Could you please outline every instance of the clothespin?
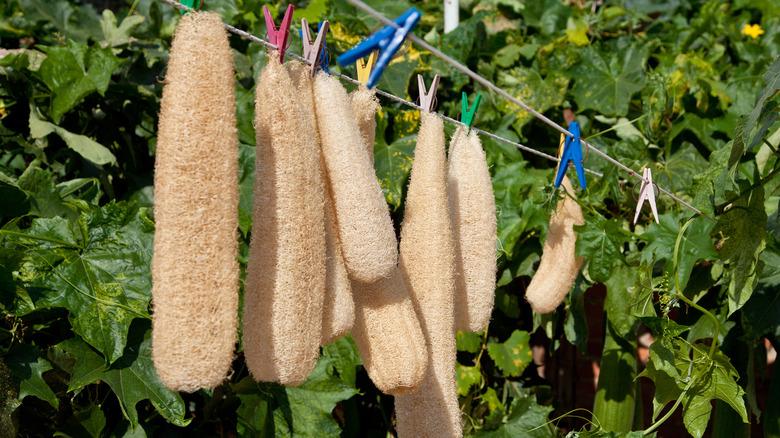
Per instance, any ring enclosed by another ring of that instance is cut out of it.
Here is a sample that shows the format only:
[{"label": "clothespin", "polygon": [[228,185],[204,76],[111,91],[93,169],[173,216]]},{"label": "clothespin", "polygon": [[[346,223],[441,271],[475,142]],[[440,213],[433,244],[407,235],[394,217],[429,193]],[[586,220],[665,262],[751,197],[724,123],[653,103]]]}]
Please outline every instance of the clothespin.
[{"label": "clothespin", "polygon": [[567,136],[563,147],[563,151],[561,155],[554,186],[559,187],[566,172],[569,161],[573,161],[581,188],[586,189],[585,171],[584,171],[580,137],[580,130],[578,122],[572,122],[569,126],[569,131],[573,136]]},{"label": "clothespin", "polygon": [[299,32],[303,41],[303,49],[304,57],[311,65],[311,77],[314,78],[317,67],[322,67],[324,71],[329,72],[327,66],[327,57],[325,53],[325,39],[329,26],[329,21],[319,22],[318,34],[313,44],[311,38],[311,33],[309,29],[307,20],[303,17],[302,21],[302,28]]},{"label": "clothespin", "polygon": [[650,205],[652,213],[657,224],[659,223],[657,212],[656,200],[654,190],[654,184],[652,178],[652,173],[650,168],[644,168],[643,175],[644,179],[640,187],[640,191],[633,223],[635,225],[638,219],[638,217],[645,201],[647,201]]},{"label": "clothespin", "polygon": [[286,12],[281,24],[278,28],[276,27],[268,7],[264,5],[263,9],[267,30],[269,42],[277,46],[280,56],[280,62],[283,62],[285,52],[287,44],[288,34],[292,19],[293,13],[295,8],[291,3],[287,8]]},{"label": "clothespin", "polygon": [[418,73],[418,81],[420,100],[420,105],[423,111],[427,111],[429,112],[433,110],[433,105],[436,98],[436,94],[438,86],[440,80],[440,76],[436,74],[431,84],[430,89],[426,91],[425,83],[422,75]]},{"label": "clothespin", "polygon": [[[180,3],[185,6],[192,8],[194,10],[196,10],[200,8],[200,0],[180,0]],[[180,10],[180,15],[182,16],[189,12],[190,11]]]},{"label": "clothespin", "polygon": [[379,51],[375,50],[370,53],[367,60],[359,59],[356,61],[357,79],[362,83],[366,84],[369,78],[371,72],[376,62],[378,52]]},{"label": "clothespin", "polygon": [[468,101],[468,96],[466,92],[462,92],[462,104],[461,121],[469,127],[467,134],[468,136],[475,121],[475,115],[480,103],[481,99],[481,94],[478,94],[470,110],[469,108]]},{"label": "clothespin", "polygon": [[378,49],[380,53],[373,69],[372,69],[366,84],[367,88],[373,88],[376,84],[390,61],[393,55],[399,48],[408,34],[418,23],[422,15],[416,8],[410,8],[407,12],[397,18],[394,22],[399,28],[394,27],[389,25],[384,27],[348,51],[338,57],[338,63],[342,66],[352,63],[368,55],[373,51]]}]

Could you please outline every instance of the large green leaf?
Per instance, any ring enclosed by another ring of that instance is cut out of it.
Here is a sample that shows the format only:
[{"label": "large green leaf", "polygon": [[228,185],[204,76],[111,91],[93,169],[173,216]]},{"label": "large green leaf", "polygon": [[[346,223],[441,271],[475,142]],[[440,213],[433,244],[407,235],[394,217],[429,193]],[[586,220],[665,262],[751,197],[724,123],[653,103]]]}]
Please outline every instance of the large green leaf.
[{"label": "large green leaf", "polygon": [[42,120],[38,115],[35,109],[31,108],[29,121],[30,133],[33,138],[43,138],[52,133],[57,133],[67,145],[70,148],[86,159],[98,165],[113,164],[117,164],[116,157],[109,149],[86,136],[72,133],[52,123]]},{"label": "large green leaf", "polygon": [[115,361],[123,354],[131,321],[136,318],[149,319],[148,306],[151,296],[151,283],[150,264],[152,255],[153,225],[146,215],[146,210],[123,203],[112,203],[78,218],[79,235],[67,220],[61,218],[37,219],[25,233],[26,237],[13,237],[26,250],[28,259],[22,269],[21,275],[35,308],[60,307],[68,309],[73,330],[104,355],[109,362]]},{"label": "large green leaf", "polygon": [[513,438],[517,437],[540,438],[552,438],[557,435],[547,426],[547,416],[555,409],[551,406],[543,406],[538,404],[535,396],[531,395],[528,396],[518,397],[513,400],[509,409],[509,413],[500,427],[495,430],[482,430],[473,436],[483,438]]},{"label": "large green leaf", "polygon": [[345,381],[337,370],[338,358],[322,355],[311,373],[303,383],[297,387],[286,387],[272,383],[255,382],[250,376],[233,385],[233,390],[238,394],[241,404],[237,411],[238,417],[239,431],[249,436],[306,437],[339,437],[342,431],[332,416],[332,412],[337,403],[350,398],[358,392],[356,388]]},{"label": "large green leaf", "polygon": [[185,410],[184,403],[180,395],[164,387],[156,373],[151,357],[151,329],[148,321],[133,326],[125,353],[112,364],[107,366],[105,359],[80,338],[75,337],[62,342],[56,346],[76,361],[69,381],[68,391],[73,391],[96,382],[104,382],[109,385],[119,401],[123,414],[132,424],[135,429],[139,420],[136,406],[140,401],[149,400],[154,407],[165,419],[178,426],[185,426],[192,420],[184,418]]},{"label": "large green leaf", "polygon": [[30,209],[30,198],[27,193],[19,187],[15,179],[1,172],[0,173],[0,199],[4,200],[0,205],[0,217],[4,216],[6,217],[19,216],[27,213]]},{"label": "large green leaf", "polygon": [[22,400],[28,396],[34,396],[47,402],[56,408],[59,406],[59,402],[55,394],[49,386],[44,380],[43,373],[53,369],[52,365],[46,360],[38,348],[30,344],[18,344],[11,349],[3,359],[3,361],[10,371],[12,375],[14,382],[19,388],[18,400]]},{"label": "large green leaf", "polygon": [[763,267],[764,262],[760,260],[760,255],[766,245],[766,229],[767,217],[764,206],[764,189],[762,185],[749,190],[750,183],[746,181],[740,181],[740,186],[743,192],[721,216],[713,231],[715,233],[721,233],[724,239],[720,252],[720,257],[726,265],[725,273],[729,278],[728,291],[730,315],[740,308],[747,302],[756,286]]},{"label": "large green leaf", "polygon": [[50,173],[36,166],[29,166],[17,181],[20,188],[28,194],[30,202],[30,208],[29,213],[35,216],[46,218],[60,217],[75,220],[79,215],[75,205],[71,203],[64,201],[54,182]]},{"label": "large green leaf", "polygon": [[697,438],[701,438],[706,428],[712,409],[711,400],[718,399],[728,403],[741,417],[744,422],[748,422],[743,396],[744,392],[737,383],[738,373],[731,364],[728,357],[718,350],[711,360],[708,355],[709,347],[702,344],[690,345],[679,339],[656,341],[650,346],[650,360],[641,375],[654,381],[655,387],[653,420],[657,417],[667,404],[680,398],[684,423],[689,433]]},{"label": "large green leaf", "polygon": [[[690,278],[693,269],[696,263],[701,260],[713,261],[719,258],[710,236],[714,224],[702,218],[697,218],[688,228],[680,246],[677,264],[677,273],[680,283],[680,287],[684,290]],[[659,216],[659,224],[652,223],[642,237],[648,241],[641,254],[641,260],[648,263],[654,260],[666,262],[664,269],[669,279],[673,282],[673,264],[675,244],[680,230],[680,220],[684,218],[684,215],[669,212]],[[648,266],[651,270],[653,266]]]},{"label": "large green leaf", "polygon": [[585,292],[590,285],[586,282],[583,276],[579,275],[576,280],[572,289],[566,298],[566,316],[564,322],[564,333],[567,340],[577,347],[579,351],[587,356],[587,343],[589,332],[584,304],[585,298]]},{"label": "large green leaf", "polygon": [[48,56],[42,63],[38,72],[44,83],[48,86],[52,93],[51,105],[52,119],[57,123],[63,115],[80,102],[88,95],[96,91],[102,95],[107,90],[112,73],[124,61],[115,56],[109,47],[104,48],[94,45],[88,47],[85,42],[80,44],[70,41],[65,46],[49,46],[46,51]]},{"label": "large green leaf", "polygon": [[530,335],[527,331],[514,330],[511,336],[504,343],[493,342],[489,342],[487,346],[487,352],[505,376],[519,376],[532,361],[532,352],[529,344],[530,340]]},{"label": "large green leaf", "polygon": [[[510,94],[539,112],[543,112],[551,108],[561,105],[566,95],[570,81],[569,76],[558,74],[548,74],[544,79],[537,69],[522,67],[499,72],[499,84]],[[532,114],[510,102],[502,99],[499,103],[499,107],[503,113],[516,114],[515,120],[512,126],[519,133],[524,125],[535,118]]]},{"label": "large green leaf", "polygon": [[69,421],[64,424],[54,435],[69,438],[101,438],[102,432],[106,425],[106,417],[100,408],[97,404],[93,404],[89,408],[79,411],[75,411]]},{"label": "large green leaf", "polygon": [[582,63],[576,66],[573,72],[576,79],[572,92],[580,110],[591,108],[604,115],[625,116],[633,93],[643,89],[646,82],[644,68],[648,54],[646,45],[637,46],[633,45],[615,52],[591,46],[582,50]]},{"label": "large green leaf", "polygon": [[[759,119],[763,114],[769,100],[774,98],[780,88],[780,55],[774,59],[774,60],[763,77],[765,85],[758,97],[754,108],[749,115],[746,121],[743,136],[744,142],[748,150],[757,144],[763,138],[767,131],[768,126],[766,126],[762,129],[756,129],[756,125],[759,123]],[[771,125],[777,118],[777,113],[775,110],[775,115],[768,124]]]},{"label": "large green leaf", "polygon": [[480,370],[475,366],[466,366],[456,362],[456,384],[459,396],[467,396],[472,386],[479,385],[483,380]]},{"label": "large green leaf", "polygon": [[105,9],[102,14],[101,26],[103,33],[105,43],[114,46],[125,44],[131,42],[131,35],[136,28],[146,19],[141,15],[129,15],[122,20],[121,24],[117,25],[117,19],[114,13],[109,9]]},{"label": "large green leaf", "polygon": [[729,170],[728,162],[732,147],[732,143],[730,143],[710,155],[710,163],[707,169],[700,173],[693,176],[693,182],[689,192],[694,198],[692,204],[703,213],[712,216],[715,210],[715,206],[722,202],[725,192],[730,186],[731,180],[734,172]]},{"label": "large green leaf", "polygon": [[600,215],[586,218],[584,225],[574,225],[574,230],[577,234],[576,249],[576,256],[588,258],[588,272],[592,280],[605,283],[611,276],[615,265],[623,261],[621,245],[629,240],[627,236],[621,232],[619,223],[615,219],[608,220]]},{"label": "large green leaf", "polygon": [[770,334],[780,340],[780,293],[772,289],[768,289],[753,293],[742,309],[741,314],[742,325],[745,331],[745,337],[749,340],[757,340],[761,335]]}]

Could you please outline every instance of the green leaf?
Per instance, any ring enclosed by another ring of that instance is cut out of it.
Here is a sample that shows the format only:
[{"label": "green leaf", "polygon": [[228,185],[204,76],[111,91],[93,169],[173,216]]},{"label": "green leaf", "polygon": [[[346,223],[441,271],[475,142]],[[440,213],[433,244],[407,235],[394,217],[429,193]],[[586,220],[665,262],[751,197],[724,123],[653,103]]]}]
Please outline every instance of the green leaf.
[{"label": "green leaf", "polygon": [[648,55],[646,45],[639,47],[631,46],[616,52],[590,46],[582,50],[582,62],[574,68],[573,73],[576,79],[572,93],[580,111],[589,108],[593,109],[602,114],[612,116],[625,116],[628,112],[628,107],[632,94],[643,89],[646,81],[644,70],[645,63]]},{"label": "green leaf", "polygon": [[[559,106],[563,103],[570,81],[570,77],[557,73],[550,73],[543,78],[538,69],[521,67],[498,72],[498,84],[511,95],[540,112]],[[502,113],[515,115],[515,120],[512,125],[519,134],[523,126],[535,119],[531,113],[506,100],[502,99],[498,104],[498,108]]]},{"label": "green leaf", "polygon": [[692,205],[707,215],[714,216],[714,207],[722,201],[726,191],[730,186],[731,179],[733,178],[734,171],[729,169],[728,164],[732,143],[729,143],[720,149],[712,153],[710,157],[709,167],[702,173],[693,176],[693,182],[690,191],[693,198]]},{"label": "green leaf", "polygon": [[576,256],[588,258],[588,272],[592,281],[605,282],[612,276],[615,264],[623,262],[622,245],[630,239],[621,231],[620,223],[614,219],[608,220],[600,215],[586,218],[584,225],[574,225],[573,229],[577,233],[576,250]]},{"label": "green leaf", "polygon": [[713,230],[714,233],[721,233],[724,239],[720,252],[720,258],[726,264],[725,274],[729,276],[728,292],[729,302],[729,315],[733,314],[747,302],[756,286],[764,264],[760,259],[760,255],[766,245],[766,231],[767,217],[764,206],[764,189],[762,185],[747,191],[750,182],[740,180],[740,187],[745,193],[733,202],[720,218],[718,223]]},{"label": "green leaf", "polygon": [[43,138],[52,133],[56,133],[68,146],[84,158],[98,165],[113,164],[117,164],[116,157],[109,149],[86,136],[71,133],[65,129],[46,121],[42,120],[38,115],[36,109],[31,107],[29,121],[30,133],[33,138]]},{"label": "green leaf", "polygon": [[702,344],[690,345],[678,339],[653,342],[650,349],[650,359],[644,371],[639,375],[652,379],[655,385],[654,408],[653,419],[657,418],[665,405],[680,398],[684,423],[689,433],[697,438],[701,438],[706,428],[712,409],[711,400],[716,399],[723,400],[738,412],[743,421],[748,422],[746,409],[744,403],[744,392],[736,381],[739,375],[723,352],[717,351],[711,360],[708,356],[709,347]]},{"label": "green leaf", "polygon": [[[681,288],[684,290],[689,280],[694,267],[699,260],[718,260],[718,255],[710,236],[714,224],[702,218],[697,218],[688,228],[684,237],[681,241],[678,258],[677,273]],[[680,222],[686,215],[669,212],[659,217],[659,224],[652,223],[642,237],[648,241],[642,252],[641,260],[648,263],[654,260],[666,261],[664,269],[668,278],[673,278],[673,268],[674,250],[680,227]],[[652,265],[648,265],[648,269],[652,269]]]},{"label": "green leaf", "polygon": [[[767,105],[767,101],[775,97],[780,87],[780,56],[776,56],[763,77],[765,85],[758,97],[754,108],[748,117],[745,124],[743,137],[745,145],[748,145],[748,150],[757,144],[763,138],[766,132],[766,127],[757,131],[754,129],[764,113]],[[778,118],[776,114],[769,126]],[[757,137],[757,142],[752,138]]]},{"label": "green leaf", "polygon": [[152,255],[153,225],[146,215],[146,210],[123,203],[112,203],[83,216],[77,221],[83,237],[77,237],[67,220],[61,218],[37,219],[24,233],[31,237],[15,238],[26,251],[28,258],[20,275],[36,308],[61,307],[68,309],[73,330],[113,362],[123,354],[130,324],[134,318],[149,319],[148,306],[151,296],[151,283],[150,264]]},{"label": "green leaf", "polygon": [[341,430],[333,417],[332,412],[338,403],[348,399],[358,393],[357,389],[344,381],[336,370],[336,361],[333,357],[321,356],[314,369],[305,381],[297,387],[286,387],[271,383],[256,382],[249,376],[232,386],[242,404],[238,409],[238,422],[245,433],[254,436],[303,437],[340,437]]},{"label": "green leaf", "polygon": [[477,353],[482,345],[482,337],[477,333],[470,332],[458,330],[456,333],[456,343],[458,351],[465,351],[471,353]]},{"label": "green leaf", "polygon": [[590,285],[585,280],[583,276],[579,274],[571,291],[566,298],[566,306],[567,310],[564,325],[564,332],[567,340],[573,344],[582,354],[587,355],[587,341],[589,333],[584,305],[586,291]]},{"label": "green leaf", "polygon": [[101,27],[104,37],[104,41],[111,46],[116,46],[126,44],[131,42],[131,34],[146,18],[141,15],[129,15],[123,19],[121,25],[117,26],[117,19],[113,12],[109,9],[105,9],[102,14]]},{"label": "green leaf", "polygon": [[20,401],[29,396],[33,396],[47,402],[56,408],[59,407],[58,399],[55,394],[45,381],[42,374],[53,369],[52,365],[45,359],[41,351],[33,345],[23,343],[14,346],[3,359],[3,361],[11,373],[15,385],[19,388],[18,397]]},{"label": "green leaf", "polygon": [[74,206],[64,201],[56,187],[50,173],[36,166],[29,166],[17,181],[20,188],[28,194],[31,205],[30,210],[30,214],[40,217],[47,218],[61,217],[75,220],[79,215]]},{"label": "green leaf", "polygon": [[625,337],[616,332],[616,326],[609,320],[605,327],[605,332],[604,346],[600,364],[600,371],[593,409],[593,421],[605,431],[625,433],[629,432],[633,427],[636,399],[636,386],[634,382],[637,371],[637,352],[635,332],[629,334]]},{"label": "green leaf", "polygon": [[96,382],[104,382],[109,385],[119,401],[124,417],[128,419],[134,427],[138,427],[139,420],[136,406],[140,401],[149,400],[154,407],[165,419],[178,426],[186,426],[192,420],[184,418],[185,411],[184,402],[179,394],[165,388],[157,375],[151,357],[151,330],[149,321],[133,326],[134,330],[130,331],[127,347],[123,355],[110,366],[106,366],[106,361],[78,336],[62,342],[56,346],[76,361],[69,384],[68,391],[73,391]]},{"label": "green leaf", "polygon": [[322,355],[334,359],[333,366],[338,376],[345,382],[355,388],[356,382],[357,368],[363,364],[359,354],[355,343],[350,334],[344,337],[338,338],[332,343],[322,347]]},{"label": "green leaf", "polygon": [[662,318],[654,316],[650,317],[642,317],[641,320],[653,333],[656,338],[669,338],[676,337],[690,329],[690,327],[681,325],[668,318]]},{"label": "green leaf", "polygon": [[505,68],[512,66],[519,58],[522,52],[521,47],[516,44],[508,44],[502,48],[497,51],[494,56],[494,60],[498,66]]},{"label": "green leaf", "polygon": [[587,24],[582,20],[578,18],[569,17],[567,21],[566,37],[568,42],[576,46],[585,46],[590,43],[587,32],[588,28]]},{"label": "green leaf", "polygon": [[74,412],[72,417],[63,425],[61,429],[54,433],[54,436],[59,436],[71,438],[86,438],[84,437],[99,438],[102,436],[102,432],[106,425],[106,418],[99,405],[93,404],[87,409]]},{"label": "green leaf", "polygon": [[387,111],[383,110],[378,113],[377,118],[376,136],[374,150],[374,154],[376,174],[383,190],[387,201],[394,210],[401,206],[402,195],[405,184],[412,166],[414,150],[416,143],[416,135],[397,139],[389,145],[385,140],[385,131],[387,127]]},{"label": "green leaf", "polygon": [[49,46],[46,50],[48,56],[41,64],[38,74],[52,92],[51,106],[52,118],[55,122],[59,122],[61,117],[90,94],[96,91],[102,95],[107,89],[112,73],[123,61],[115,56],[110,48],[103,48],[96,46],[87,47],[86,43],[78,44],[70,40],[66,46]]},{"label": "green leaf", "polygon": [[529,231],[546,229],[548,225],[549,215],[533,201],[533,195],[537,188],[547,183],[539,177],[548,174],[531,169],[525,169],[528,163],[523,161],[509,163],[496,170],[492,180],[493,189],[498,213],[497,223],[498,229],[498,235],[502,249],[510,260],[516,256],[516,245],[522,236]]},{"label": "green leaf", "polygon": [[604,310],[608,319],[612,324],[618,336],[628,339],[635,337],[637,318],[631,315],[629,311],[631,297],[629,290],[635,285],[635,281],[637,277],[636,268],[625,265],[619,265],[614,270],[611,276],[605,283],[607,290],[607,294],[604,304]]},{"label": "green leaf", "polygon": [[629,289],[629,307],[631,315],[638,317],[655,317],[657,314],[653,305],[653,299],[652,270],[655,263],[655,258],[650,262],[642,260],[638,269],[635,283],[633,289]]},{"label": "green leaf", "polygon": [[488,353],[500,370],[502,370],[504,376],[519,376],[532,360],[532,352],[529,344],[530,340],[530,336],[528,332],[524,331],[514,330],[509,339],[505,343],[489,342],[487,346]]},{"label": "green leaf", "polygon": [[498,429],[490,431],[482,430],[473,435],[479,438],[513,438],[517,437],[542,438],[553,438],[557,435],[547,426],[547,416],[555,409],[551,406],[543,406],[538,404],[535,396],[531,395],[528,396],[518,397],[513,400],[503,424]]},{"label": "green leaf", "polygon": [[480,370],[475,366],[466,366],[456,363],[456,384],[459,396],[467,396],[472,386],[480,385],[483,380]]}]

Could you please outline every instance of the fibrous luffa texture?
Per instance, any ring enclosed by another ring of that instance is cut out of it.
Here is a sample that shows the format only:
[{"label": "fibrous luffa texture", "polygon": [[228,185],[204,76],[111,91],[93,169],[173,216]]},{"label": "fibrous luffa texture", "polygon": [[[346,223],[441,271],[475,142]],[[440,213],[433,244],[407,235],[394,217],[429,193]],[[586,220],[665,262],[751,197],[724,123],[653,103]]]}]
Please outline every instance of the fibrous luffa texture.
[{"label": "fibrous luffa texture", "polygon": [[[328,188],[327,177],[324,173],[324,164],[320,159],[320,169],[325,185],[325,216],[326,250],[326,281],[321,341],[322,346],[329,344],[339,337],[346,335],[352,328],[355,316],[354,304],[350,282],[343,257],[334,208]],[[320,150],[319,137],[314,109],[314,99],[310,74],[310,66],[297,62],[288,62],[287,67],[307,117],[315,131],[314,138],[318,152]],[[321,71],[317,74],[326,74]]]},{"label": "fibrous luffa texture", "polygon": [[172,44],[161,104],[155,167],[155,218],[156,224],[152,264],[153,306],[152,358],[162,383],[171,390],[192,392],[200,388],[212,388],[222,383],[230,369],[237,337],[239,270],[237,259],[238,241],[238,145],[235,112],[233,57],[220,16],[212,13],[191,13],[181,19]]},{"label": "fibrous luffa texture", "polygon": [[359,129],[363,142],[372,164],[374,163],[374,146],[376,123],[376,114],[381,107],[373,89],[368,89],[364,84],[360,84],[358,89],[350,93],[350,97],[351,105],[355,114]]},{"label": "fibrous luffa texture", "polygon": [[399,268],[394,268],[390,276],[371,283],[364,283],[352,280],[352,287],[356,309],[355,322],[352,333],[365,369],[376,387],[385,393],[397,396],[415,391],[420,386],[428,365],[428,355],[425,339],[406,284]]},{"label": "fibrous luffa texture", "polygon": [[458,404],[456,384],[456,347],[454,321],[455,257],[455,246],[450,217],[446,189],[446,154],[442,119],[425,112],[422,117],[406,201],[406,209],[401,231],[400,266],[411,292],[413,301],[427,342],[429,361],[424,379],[418,390],[410,394],[395,397],[398,437],[461,437],[461,415]]},{"label": "fibrous luffa texture", "polygon": [[[575,256],[575,247],[577,236],[572,226],[585,224],[581,209],[576,200],[565,196],[557,202],[557,212],[552,212],[549,224],[549,228],[539,266],[533,278],[526,291],[526,299],[530,304],[533,310],[538,313],[548,313],[553,311],[561,304],[572,287],[584,259]],[[564,176],[562,185],[571,196],[575,196],[571,183],[568,178]]]},{"label": "fibrous luffa texture", "polygon": [[256,380],[277,381],[286,385],[299,385],[315,366],[318,357],[322,327],[322,312],[326,279],[326,240],[324,224],[324,190],[314,132],[288,73],[280,63],[277,52],[269,52],[268,64],[263,70],[256,87],[255,129],[257,138],[253,225],[246,282],[243,318],[243,344],[248,368]]},{"label": "fibrous luffa texture", "polygon": [[483,330],[489,322],[494,302],[494,294],[497,264],[496,252],[497,230],[495,201],[491,178],[486,160],[486,156],[476,132],[467,136],[465,127],[458,127],[450,144],[447,186],[451,217],[456,245],[456,269],[459,274],[456,278],[455,303],[455,329],[476,332]]},{"label": "fibrous luffa texture", "polygon": [[314,82],[315,109],[326,171],[335,208],[342,250],[347,269],[352,278],[364,282],[372,282],[389,275],[396,265],[398,253],[394,229],[383,194],[361,137],[349,97],[337,78],[319,74]]}]

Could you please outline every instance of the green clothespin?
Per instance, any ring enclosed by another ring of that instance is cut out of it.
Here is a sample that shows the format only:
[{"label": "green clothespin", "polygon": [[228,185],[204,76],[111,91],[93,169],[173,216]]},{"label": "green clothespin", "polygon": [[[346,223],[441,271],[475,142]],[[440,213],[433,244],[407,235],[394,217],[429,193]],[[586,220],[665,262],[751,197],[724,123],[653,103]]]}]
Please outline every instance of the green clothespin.
[{"label": "green clothespin", "polygon": [[467,134],[468,136],[475,121],[475,115],[480,103],[481,99],[481,94],[478,95],[474,102],[473,106],[469,110],[468,101],[468,96],[466,92],[462,92],[462,104],[461,121],[469,127]]},{"label": "green clothespin", "polygon": [[[196,10],[200,8],[200,0],[180,0],[180,3],[185,6],[192,8],[194,10]],[[189,11],[181,10],[180,11],[180,15],[182,15],[182,16]]]}]

